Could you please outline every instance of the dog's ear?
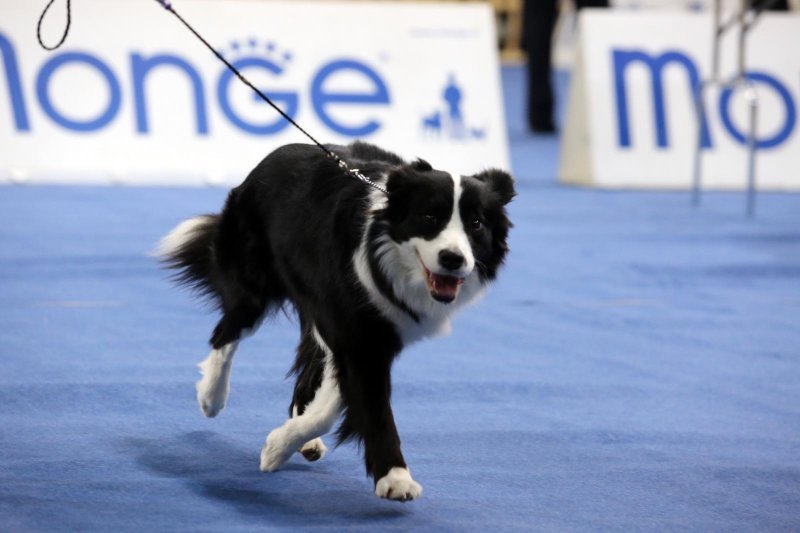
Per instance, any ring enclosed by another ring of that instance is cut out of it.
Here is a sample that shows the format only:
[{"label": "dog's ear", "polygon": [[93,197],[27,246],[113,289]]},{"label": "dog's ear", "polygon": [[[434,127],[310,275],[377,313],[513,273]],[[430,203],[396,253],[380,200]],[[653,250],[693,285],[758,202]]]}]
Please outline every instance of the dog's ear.
[{"label": "dog's ear", "polygon": [[388,194],[388,200],[384,208],[387,219],[397,222],[402,221],[407,216],[409,209],[409,201],[413,187],[413,179],[409,167],[407,165],[394,168],[388,175],[386,183],[386,187]]},{"label": "dog's ear", "polygon": [[400,196],[407,190],[410,184],[410,178],[408,167],[404,165],[393,168],[388,174],[386,182],[386,188],[390,196]]},{"label": "dog's ear", "polygon": [[399,218],[402,218],[407,210],[409,199],[414,188],[419,179],[415,172],[412,170],[410,165],[404,165],[393,168],[389,173],[385,184],[388,194],[390,211]]},{"label": "dog's ear", "polygon": [[493,191],[497,193],[504,205],[509,203],[516,195],[514,184],[514,180],[510,174],[504,171],[496,169],[490,169],[473,176],[477,179],[487,184]]},{"label": "dog's ear", "polygon": [[415,162],[410,165],[414,170],[422,172],[429,171],[433,170],[431,165],[426,161],[420,158],[418,158]]},{"label": "dog's ear", "polygon": [[406,192],[414,186],[425,180],[416,173],[433,170],[431,166],[426,160],[418,159],[412,163],[395,167],[389,172],[386,184],[387,189],[392,196],[398,196]]}]

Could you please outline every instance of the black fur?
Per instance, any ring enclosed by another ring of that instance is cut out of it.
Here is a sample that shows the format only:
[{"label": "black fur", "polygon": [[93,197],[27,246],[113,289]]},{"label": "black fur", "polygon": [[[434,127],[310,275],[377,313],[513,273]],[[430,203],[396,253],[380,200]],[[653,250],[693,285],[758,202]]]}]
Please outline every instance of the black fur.
[{"label": "black fur", "polygon": [[[340,441],[353,438],[363,442],[367,472],[377,480],[395,466],[405,466],[390,404],[391,388],[390,371],[393,360],[402,349],[401,330],[372,303],[354,270],[353,257],[361,242],[372,205],[370,188],[342,172],[335,163],[314,145],[287,145],[269,154],[229,196],[220,215],[210,215],[185,244],[166,257],[166,266],[180,270],[176,279],[213,298],[223,314],[210,339],[216,349],[240,338],[243,331],[254,328],[263,317],[289,303],[300,318],[301,336],[293,371],[298,375],[292,402],[301,414],[322,380],[325,356],[311,334],[313,324],[333,352],[339,387],[345,409],[338,435]],[[398,298],[386,273],[378,265],[378,240],[386,236],[399,243],[412,237],[431,238],[445,226],[453,207],[453,185],[448,174],[435,170],[422,159],[409,164],[396,155],[359,141],[348,146],[328,146],[350,165],[376,180],[384,180],[390,194],[387,206],[372,213],[373,221],[367,237],[370,267],[379,292],[417,323],[425,319],[424,313]],[[502,171],[487,171],[472,177],[465,177],[459,210],[463,220],[479,220],[468,233],[482,283],[493,279],[507,252],[506,239],[510,225],[503,206],[514,196],[512,177]]]}]

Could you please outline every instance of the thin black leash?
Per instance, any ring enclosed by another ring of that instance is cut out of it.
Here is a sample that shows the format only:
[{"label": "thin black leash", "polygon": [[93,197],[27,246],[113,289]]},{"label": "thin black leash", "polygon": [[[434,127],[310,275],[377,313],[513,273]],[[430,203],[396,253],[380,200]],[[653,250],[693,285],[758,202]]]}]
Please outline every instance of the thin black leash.
[{"label": "thin black leash", "polygon": [[40,45],[45,49],[49,51],[52,51],[60,47],[66,40],[71,24],[71,0],[66,0],[66,23],[63,35],[60,40],[53,46],[49,46],[44,43],[41,34],[41,28],[45,15],[55,1],[56,0],[50,0],[44,9],[39,19],[37,26],[37,38]]},{"label": "thin black leash", "polygon": [[[286,120],[301,132],[332,159],[347,173],[383,193],[388,194],[387,189],[363,174],[357,169],[350,168],[348,164],[332,151],[322,144],[272,101],[269,97],[256,87],[233,65],[228,61],[173,8],[169,0],[154,0],[172,14],[193,34],[229,69],[237,76],[239,80],[255,92],[260,98],[274,109]],[[71,0],[67,0],[67,20],[65,30],[61,39],[55,46],[49,47],[45,45],[41,37],[41,25],[47,12],[55,0],[50,0],[41,15],[37,27],[37,38],[41,46],[47,50],[54,50],[61,46],[65,41],[70,28],[71,18]]]}]

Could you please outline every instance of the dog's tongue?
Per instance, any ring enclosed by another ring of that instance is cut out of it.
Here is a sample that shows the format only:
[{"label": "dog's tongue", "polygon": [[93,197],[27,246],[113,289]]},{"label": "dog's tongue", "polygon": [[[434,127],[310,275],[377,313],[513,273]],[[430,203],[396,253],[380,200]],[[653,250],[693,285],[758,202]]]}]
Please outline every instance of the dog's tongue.
[{"label": "dog's tongue", "polygon": [[432,297],[438,301],[445,303],[449,303],[456,299],[460,285],[464,282],[462,279],[451,276],[429,273],[429,286]]}]

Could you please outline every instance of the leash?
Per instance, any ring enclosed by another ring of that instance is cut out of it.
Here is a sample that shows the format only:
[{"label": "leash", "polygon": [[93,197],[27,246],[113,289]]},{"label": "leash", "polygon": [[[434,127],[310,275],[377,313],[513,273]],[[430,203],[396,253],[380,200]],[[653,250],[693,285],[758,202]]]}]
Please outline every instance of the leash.
[{"label": "leash", "polygon": [[[170,0],[154,0],[166,10],[171,13],[229,69],[236,75],[238,79],[257,94],[259,98],[268,104],[293,126],[301,132],[330,158],[337,163],[340,168],[351,176],[388,195],[387,188],[373,181],[357,169],[352,168],[336,154],[321,143],[278,106],[265,94],[251,83],[238,69],[227,60],[188,22],[173,8]],[[37,38],[40,45],[45,49],[51,51],[60,47],[65,41],[71,25],[71,0],[66,0],[66,26],[60,41],[52,47],[45,45],[41,36],[41,28],[44,17],[55,0],[50,0],[42,12],[37,25]]]},{"label": "leash", "polygon": [[56,0],[50,0],[44,9],[39,19],[37,26],[37,38],[39,43],[45,50],[52,51],[60,47],[65,41],[71,25],[71,0],[66,0],[66,23],[64,31],[60,41],[53,46],[47,46],[43,41],[41,34],[41,28],[45,15],[55,1]]}]

